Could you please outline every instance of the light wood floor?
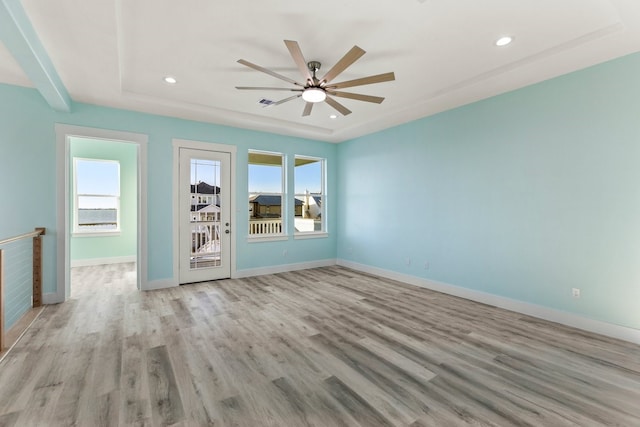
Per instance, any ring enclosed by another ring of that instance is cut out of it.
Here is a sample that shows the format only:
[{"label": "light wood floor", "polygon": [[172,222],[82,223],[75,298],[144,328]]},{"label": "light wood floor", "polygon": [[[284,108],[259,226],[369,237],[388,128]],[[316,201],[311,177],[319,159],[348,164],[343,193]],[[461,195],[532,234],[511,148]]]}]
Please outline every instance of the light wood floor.
[{"label": "light wood floor", "polygon": [[607,425],[640,426],[640,346],[598,336],[521,315],[337,267],[324,268],[245,279],[190,285],[168,290],[140,293],[135,290],[132,265],[74,269],[74,298],[63,304],[47,308],[0,365],[0,425],[31,426],[167,425],[190,426],[440,426],[477,425],[586,426]]}]

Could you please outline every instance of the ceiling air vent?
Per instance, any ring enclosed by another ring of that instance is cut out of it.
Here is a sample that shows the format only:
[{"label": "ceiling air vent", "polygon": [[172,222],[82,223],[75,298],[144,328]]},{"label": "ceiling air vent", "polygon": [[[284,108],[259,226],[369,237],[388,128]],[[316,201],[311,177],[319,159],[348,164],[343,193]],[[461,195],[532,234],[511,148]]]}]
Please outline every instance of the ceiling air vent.
[{"label": "ceiling air vent", "polygon": [[264,98],[259,100],[259,105],[260,103],[262,107],[266,107],[275,103],[276,102],[268,99],[266,99]]}]

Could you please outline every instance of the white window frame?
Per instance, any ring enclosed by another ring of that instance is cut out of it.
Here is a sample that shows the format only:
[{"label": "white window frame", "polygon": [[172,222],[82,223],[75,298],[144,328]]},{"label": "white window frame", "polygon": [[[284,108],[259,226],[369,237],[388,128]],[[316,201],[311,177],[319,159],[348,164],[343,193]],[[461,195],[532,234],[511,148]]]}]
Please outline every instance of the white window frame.
[{"label": "white window frame", "polygon": [[[294,170],[292,175],[294,180],[293,186],[294,190],[294,205],[295,203],[295,199],[299,197],[305,197],[306,194],[295,193],[295,169],[296,159],[302,159],[321,162],[321,191],[320,195],[321,201],[320,211],[321,219],[321,230],[317,231],[295,231],[294,236],[295,239],[324,238],[328,236],[327,227],[327,190],[326,176],[327,160],[326,158],[303,155],[296,154],[294,157]],[[293,220],[295,223],[295,206],[293,212]]]},{"label": "white window frame", "polygon": [[[251,149],[248,149],[248,157],[252,154],[260,154],[272,156],[277,156],[281,158],[281,193],[265,192],[252,193],[247,186],[248,194],[253,194],[269,196],[279,196],[281,199],[280,215],[281,225],[281,232],[277,233],[251,234],[251,214],[248,220],[247,238],[249,242],[258,242],[284,240],[288,239],[287,227],[288,227],[288,200],[286,188],[288,188],[287,181],[287,157],[285,153]],[[249,168],[253,163],[249,159],[247,165],[247,182],[249,185],[250,173]]]},{"label": "white window frame", "polygon": [[[73,209],[73,236],[84,236],[88,237],[99,236],[112,236],[121,234],[121,205],[120,201],[121,197],[121,166],[118,160],[75,157],[73,159],[73,198],[74,202]],[[78,161],[113,163],[117,165],[118,187],[118,195],[94,194],[78,194],[78,180],[77,165]],[[79,223],[79,197],[102,197],[115,198],[116,202],[116,229],[94,230],[89,230],[80,228]]]}]

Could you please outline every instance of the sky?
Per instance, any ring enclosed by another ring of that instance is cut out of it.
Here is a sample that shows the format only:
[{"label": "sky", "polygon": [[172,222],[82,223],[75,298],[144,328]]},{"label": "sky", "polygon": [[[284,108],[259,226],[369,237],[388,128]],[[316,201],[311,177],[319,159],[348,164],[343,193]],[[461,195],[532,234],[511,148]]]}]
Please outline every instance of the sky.
[{"label": "sky", "polygon": [[[278,166],[257,165],[249,164],[249,193],[282,193],[282,168]],[[322,186],[322,161],[311,163],[295,167],[294,174],[294,190],[296,194],[304,194],[306,190],[312,193],[320,193]]]},{"label": "sky", "polygon": [[76,159],[77,190],[78,194],[100,194],[119,195],[119,163],[115,161],[93,160],[83,159]]},{"label": "sky", "polygon": [[196,184],[200,182],[204,182],[213,186],[219,186],[220,180],[220,161],[199,159],[191,159],[191,184]]},{"label": "sky", "polygon": [[[82,159],[76,158],[75,163],[76,188],[77,194],[106,195],[119,196],[120,192],[119,183],[119,163],[116,161]],[[113,209],[117,208],[117,199],[110,197],[93,197],[83,196],[78,198],[78,209]]]}]

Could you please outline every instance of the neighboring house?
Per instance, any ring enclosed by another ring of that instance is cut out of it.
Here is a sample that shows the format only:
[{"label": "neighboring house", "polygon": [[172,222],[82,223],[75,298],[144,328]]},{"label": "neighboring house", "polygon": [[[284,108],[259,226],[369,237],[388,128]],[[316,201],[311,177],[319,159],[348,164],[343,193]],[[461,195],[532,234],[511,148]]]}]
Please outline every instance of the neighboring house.
[{"label": "neighboring house", "polygon": [[300,200],[303,204],[302,209],[299,213],[296,208],[296,216],[301,216],[304,218],[316,219],[320,219],[322,210],[322,200],[320,195],[308,193],[305,196],[295,200],[297,201]]},{"label": "neighboring house", "polygon": [[191,184],[190,188],[191,198],[191,211],[193,212],[198,211],[207,206],[212,205],[220,206],[220,187],[211,185],[205,182],[200,182],[196,185]]},{"label": "neighboring house", "polygon": [[[281,196],[277,195],[254,195],[249,198],[249,209],[251,218],[280,218],[282,213],[281,200]],[[303,206],[304,202],[295,198],[295,216],[302,216]]]},{"label": "neighboring house", "polygon": [[203,207],[196,211],[192,210],[191,215],[191,222],[197,221],[201,222],[206,221],[220,221],[220,207],[213,204],[207,205]]},{"label": "neighboring house", "polygon": [[219,224],[211,223],[220,221],[220,188],[217,186],[213,186],[205,182],[200,182],[196,185],[191,185],[191,222],[198,222],[202,223],[209,222],[209,224],[204,224],[192,225],[192,253],[207,253],[219,251],[220,228]]}]

